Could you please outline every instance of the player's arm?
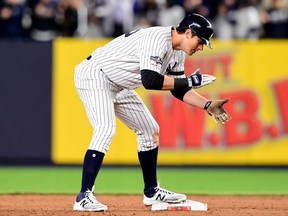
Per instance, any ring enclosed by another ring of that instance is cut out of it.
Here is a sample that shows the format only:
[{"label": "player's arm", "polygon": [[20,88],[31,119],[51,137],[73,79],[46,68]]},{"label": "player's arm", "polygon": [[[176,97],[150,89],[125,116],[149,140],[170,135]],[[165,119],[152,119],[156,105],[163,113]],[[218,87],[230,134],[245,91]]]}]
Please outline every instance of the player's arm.
[{"label": "player's arm", "polygon": [[206,110],[208,114],[212,116],[216,123],[220,123],[224,124],[230,120],[231,120],[231,116],[227,113],[223,107],[223,105],[229,101],[229,98],[218,100],[211,101],[199,94],[195,91],[192,89],[188,89],[184,90],[174,90],[170,92],[176,97],[184,102],[189,105],[204,109]]},{"label": "player's arm", "polygon": [[225,112],[223,105],[229,101],[229,99],[220,100],[216,101],[210,101],[204,97],[199,94],[190,87],[182,84],[177,86],[177,81],[181,80],[186,78],[175,78],[168,76],[164,75],[164,76],[154,71],[146,70],[141,70],[141,77],[143,85],[146,89],[165,90],[171,90],[171,93],[177,98],[190,105],[205,109],[209,115],[211,115],[217,123],[220,122],[224,124],[232,118]]},{"label": "player's arm", "polygon": [[149,70],[145,69],[147,70],[141,70],[141,78],[143,86],[147,89],[162,90],[176,90],[190,88],[194,88],[194,89],[202,87],[209,84],[217,79],[213,76],[212,75],[202,74],[197,69],[194,73],[187,77],[180,78],[176,78],[169,76],[166,75],[162,75],[155,71]]},{"label": "player's arm", "polygon": [[[220,122],[224,124],[232,118],[226,113],[226,112],[223,107],[223,105],[229,101],[229,99],[210,101],[206,98],[199,94],[191,88],[185,88],[179,89],[175,88],[174,90],[171,90],[171,92],[175,97],[189,105],[205,109],[209,115],[211,115],[217,123]],[[198,69],[197,71],[192,74],[198,73]],[[177,74],[173,74],[171,75],[175,75]]]}]

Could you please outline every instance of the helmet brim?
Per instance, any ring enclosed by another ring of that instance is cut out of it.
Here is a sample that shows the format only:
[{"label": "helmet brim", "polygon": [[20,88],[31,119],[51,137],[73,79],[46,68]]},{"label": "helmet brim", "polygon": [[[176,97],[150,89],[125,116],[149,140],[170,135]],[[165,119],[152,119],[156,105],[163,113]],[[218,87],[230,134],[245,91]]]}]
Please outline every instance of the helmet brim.
[{"label": "helmet brim", "polygon": [[212,45],[211,45],[210,41],[202,37],[199,37],[204,45],[205,45],[209,48],[212,49]]}]

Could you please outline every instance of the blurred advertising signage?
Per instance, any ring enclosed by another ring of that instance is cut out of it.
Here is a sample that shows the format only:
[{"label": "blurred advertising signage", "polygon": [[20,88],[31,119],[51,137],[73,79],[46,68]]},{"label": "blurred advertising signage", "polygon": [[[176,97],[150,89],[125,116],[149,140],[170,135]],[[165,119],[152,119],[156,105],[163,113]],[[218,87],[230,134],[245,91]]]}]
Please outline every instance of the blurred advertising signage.
[{"label": "blurred advertising signage", "polygon": [[[176,99],[167,91],[150,91],[140,88],[136,90],[155,118],[160,127],[160,150],[158,158],[159,164],[182,165],[216,165],[288,165],[288,105],[287,101],[288,85],[288,77],[287,58],[288,40],[233,41],[229,42],[213,41],[213,50],[208,49],[186,58],[185,67],[185,72],[189,75],[199,67],[202,73],[215,75],[218,79],[211,84],[195,91],[211,99],[230,98],[230,102],[225,105],[225,109],[231,114],[232,120],[225,125],[216,124],[212,118],[202,109],[189,106]],[[53,94],[52,155],[53,163],[82,163],[84,154],[91,139],[92,129],[87,118],[82,104],[74,87],[73,74],[74,67],[85,57],[89,55],[97,46],[101,46],[107,42],[97,40],[93,41],[70,40],[58,39],[54,45]],[[117,119],[116,135],[113,139],[108,153],[105,157],[104,164],[138,164],[136,135],[125,125]]]},{"label": "blurred advertising signage", "polygon": [[[185,66],[186,71],[192,72],[199,67],[202,73],[207,73],[216,76],[218,79],[208,87],[203,87],[200,93],[211,99],[225,98],[229,96],[230,102],[225,105],[226,111],[232,116],[232,120],[224,126],[218,125],[211,131],[207,131],[208,123],[213,119],[200,109],[191,107],[175,99],[171,99],[170,95],[156,94],[151,94],[149,97],[150,106],[156,119],[160,126],[160,139],[162,148],[190,148],[194,149],[221,148],[247,147],[261,143],[262,139],[269,138],[270,140],[279,139],[288,135],[288,106],[287,99],[288,87],[288,73],[283,74],[287,77],[280,76],[279,80],[275,75],[273,81],[269,76],[269,71],[256,71],[257,64],[269,64],[269,62],[254,62],[250,68],[243,66],[235,67],[237,56],[234,51],[218,53],[211,55],[187,58]],[[265,104],[263,100],[267,100],[267,95],[271,96],[269,103],[274,105],[267,110],[262,109],[263,105]],[[264,120],[275,115],[275,112],[277,117],[273,122],[266,123]],[[245,62],[246,58],[252,60],[255,53],[249,54],[241,61]],[[236,80],[237,73],[245,73],[243,81],[240,75],[240,80]],[[237,69],[232,72],[233,67]],[[244,84],[241,85],[242,80]],[[283,67],[285,66],[283,61]]]}]

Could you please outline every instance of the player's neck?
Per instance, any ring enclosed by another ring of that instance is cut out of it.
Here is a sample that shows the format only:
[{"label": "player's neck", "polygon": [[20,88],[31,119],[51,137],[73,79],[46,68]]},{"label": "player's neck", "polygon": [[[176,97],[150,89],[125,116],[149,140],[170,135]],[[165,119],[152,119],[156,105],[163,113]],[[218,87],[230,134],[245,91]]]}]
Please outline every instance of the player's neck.
[{"label": "player's neck", "polygon": [[178,32],[174,29],[171,29],[172,46],[172,48],[175,50],[182,50],[181,47],[182,35],[177,33]]}]

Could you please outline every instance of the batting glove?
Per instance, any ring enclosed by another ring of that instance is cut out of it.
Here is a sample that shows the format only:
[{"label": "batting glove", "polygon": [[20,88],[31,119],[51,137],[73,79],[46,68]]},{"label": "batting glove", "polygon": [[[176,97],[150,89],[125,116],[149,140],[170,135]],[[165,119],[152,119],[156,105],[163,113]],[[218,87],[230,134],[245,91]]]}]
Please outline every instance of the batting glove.
[{"label": "batting glove", "polygon": [[231,118],[229,114],[227,114],[223,107],[223,105],[229,101],[231,99],[227,98],[225,99],[212,101],[208,101],[205,105],[204,108],[207,112],[208,114],[212,116],[216,123],[220,123],[224,124],[230,120],[231,120]]},{"label": "batting glove", "polygon": [[211,75],[205,74],[201,74],[198,67],[198,69],[197,70],[188,77],[187,76],[188,81],[188,85],[189,87],[194,89],[202,87],[211,83],[216,80],[216,77]]}]

